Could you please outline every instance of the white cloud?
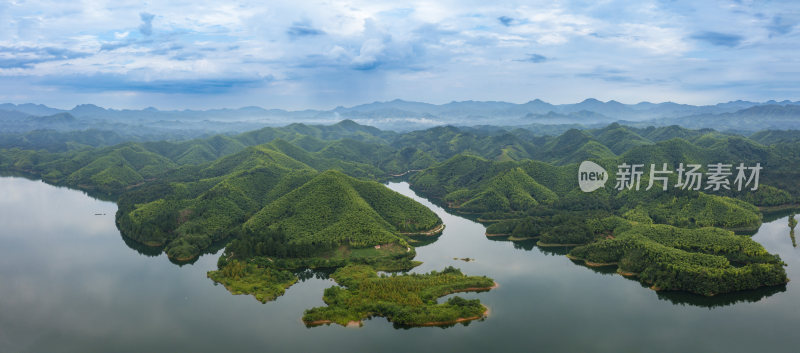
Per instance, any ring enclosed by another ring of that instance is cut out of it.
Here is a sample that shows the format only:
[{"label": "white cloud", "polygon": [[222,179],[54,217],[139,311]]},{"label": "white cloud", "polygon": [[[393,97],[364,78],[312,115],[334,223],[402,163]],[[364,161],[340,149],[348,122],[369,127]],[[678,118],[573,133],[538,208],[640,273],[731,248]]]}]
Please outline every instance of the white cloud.
[{"label": "white cloud", "polygon": [[[243,104],[271,105],[293,101],[320,107],[384,99],[400,98],[439,101],[466,99],[524,100],[544,97],[556,102],[575,101],[612,92],[622,97],[677,101],[676,97],[789,98],[799,90],[790,83],[800,78],[793,64],[800,47],[797,36],[800,13],[789,4],[756,2],[632,2],[620,0],[551,2],[410,1],[405,3],[357,0],[338,2],[255,1],[225,2],[202,0],[143,3],[136,1],[102,1],[67,2],[51,1],[8,3],[0,9],[0,19],[8,19],[0,28],[0,46],[12,48],[40,48],[23,53],[7,52],[0,57],[0,81],[28,80],[27,93],[0,89],[0,101],[26,97],[43,102],[54,97],[53,88],[67,96],[92,100],[98,93],[68,92],[69,86],[46,87],[37,79],[69,75],[113,74],[124,80],[238,79],[249,76],[275,78],[269,88],[251,88],[248,95],[238,91],[236,97],[220,95],[214,102],[250,100]],[[265,91],[279,88],[288,90],[273,102],[264,99]],[[539,63],[523,62],[534,53],[549,59]],[[153,14],[151,26],[141,30],[146,21],[142,14]],[[196,102],[189,98],[174,103],[190,106]],[[737,37],[721,46],[712,42]],[[154,98],[147,92],[141,92],[140,99]],[[755,85],[769,88],[754,92]],[[337,84],[346,78],[349,87]],[[287,94],[299,95],[294,99],[286,99]]]}]

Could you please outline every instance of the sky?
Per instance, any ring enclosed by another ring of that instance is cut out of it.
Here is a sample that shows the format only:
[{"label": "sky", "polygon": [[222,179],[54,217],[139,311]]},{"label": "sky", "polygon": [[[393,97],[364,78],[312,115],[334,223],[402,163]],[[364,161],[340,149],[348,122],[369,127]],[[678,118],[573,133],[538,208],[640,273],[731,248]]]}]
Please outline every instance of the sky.
[{"label": "sky", "polygon": [[140,1],[11,1],[0,2],[0,102],[39,103],[65,109],[84,102],[115,108],[198,109],[251,106],[290,109],[322,109],[398,99],[438,103],[466,100],[524,102],[537,98],[555,104],[579,102],[587,98],[634,103],[642,101],[711,104],[741,99],[754,101],[800,99],[800,3],[793,1],[469,1],[214,1],[210,0]]}]

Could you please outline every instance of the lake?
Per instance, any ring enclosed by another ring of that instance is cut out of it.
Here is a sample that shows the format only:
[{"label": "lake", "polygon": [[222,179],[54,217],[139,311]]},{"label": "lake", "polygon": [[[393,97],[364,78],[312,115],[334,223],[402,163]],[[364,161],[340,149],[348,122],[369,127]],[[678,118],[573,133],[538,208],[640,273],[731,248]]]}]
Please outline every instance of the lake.
[{"label": "lake", "polygon": [[[486,275],[496,280],[500,287],[485,293],[459,293],[466,298],[478,298],[492,310],[487,319],[445,328],[431,327],[398,329],[382,317],[365,320],[362,328],[347,328],[335,325],[307,328],[300,319],[305,309],[322,305],[322,290],[336,283],[327,279],[313,278],[297,283],[275,301],[263,305],[250,296],[233,295],[206,277],[206,272],[215,269],[219,253],[205,255],[193,264],[178,266],[161,254],[157,255],[125,242],[114,224],[115,204],[94,199],[81,192],[16,177],[1,177],[0,186],[0,352],[111,351],[115,352],[180,351],[414,352],[443,351],[477,352],[498,351],[659,351],[796,352],[800,346],[800,280],[800,250],[792,246],[786,216],[765,223],[753,237],[788,263],[789,285],[710,298],[678,293],[659,293],[614,273],[614,269],[594,269],[575,264],[564,256],[565,249],[538,248],[531,241],[519,243],[487,238],[483,225],[451,214],[414,194],[405,183],[389,183],[389,187],[427,205],[443,219],[447,229],[434,243],[417,247],[417,260],[425,262],[413,271],[440,270],[452,264],[468,275]],[[466,257],[474,259],[471,263],[453,259]]]}]

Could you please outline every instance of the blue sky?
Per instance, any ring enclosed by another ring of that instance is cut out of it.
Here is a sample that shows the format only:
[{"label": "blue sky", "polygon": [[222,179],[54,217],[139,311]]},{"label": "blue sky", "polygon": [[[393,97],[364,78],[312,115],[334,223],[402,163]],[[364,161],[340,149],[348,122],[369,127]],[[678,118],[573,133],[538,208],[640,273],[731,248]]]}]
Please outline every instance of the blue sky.
[{"label": "blue sky", "polygon": [[437,103],[459,100],[501,100],[519,103],[538,98],[553,103],[575,103],[589,97],[626,103],[671,101],[693,104],[709,104],[732,100],[800,99],[800,4],[794,1],[488,1],[277,1],[233,2],[198,0],[153,2],[88,0],[84,1],[5,1],[0,4],[0,102],[35,102],[65,108],[84,102],[118,108],[154,107],[169,109],[256,106],[291,109],[326,108],[399,98]]}]

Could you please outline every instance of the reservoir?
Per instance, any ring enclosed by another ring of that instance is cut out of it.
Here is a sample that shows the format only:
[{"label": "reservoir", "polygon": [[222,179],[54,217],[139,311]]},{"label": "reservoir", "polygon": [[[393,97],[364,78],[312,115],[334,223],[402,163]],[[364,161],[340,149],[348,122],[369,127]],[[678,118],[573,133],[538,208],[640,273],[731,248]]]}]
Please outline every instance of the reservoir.
[{"label": "reservoir", "polygon": [[534,241],[514,242],[485,236],[485,226],[451,213],[414,194],[407,183],[391,183],[387,186],[428,206],[442,218],[446,226],[442,236],[426,245],[418,246],[416,259],[424,263],[413,270],[420,273],[455,265],[468,275],[488,275],[500,286],[484,293],[459,293],[463,298],[479,298],[492,312],[486,319],[447,327],[396,328],[384,318],[365,320],[362,328],[347,328],[336,325],[307,328],[300,319],[305,309],[323,305],[322,291],[336,283],[319,275],[297,283],[275,301],[262,304],[251,296],[233,295],[206,277],[206,272],[215,269],[219,253],[203,255],[196,263],[178,266],[165,257],[125,241],[114,226],[115,203],[93,199],[82,192],[17,177],[1,177],[0,182],[0,352],[111,351],[115,352],[182,351],[412,352],[447,351],[472,352],[513,351],[658,351],[796,352],[800,346],[800,250],[792,245],[786,216],[766,221],[753,237],[769,251],[781,255],[791,282],[785,286],[711,297],[677,293],[658,293],[615,273],[613,268],[590,268],[576,264],[564,256],[566,248],[537,248]]}]

